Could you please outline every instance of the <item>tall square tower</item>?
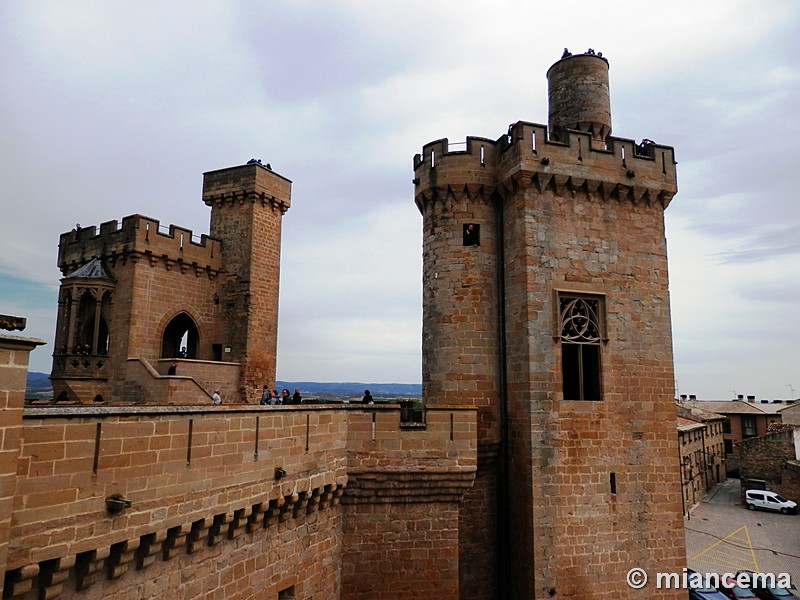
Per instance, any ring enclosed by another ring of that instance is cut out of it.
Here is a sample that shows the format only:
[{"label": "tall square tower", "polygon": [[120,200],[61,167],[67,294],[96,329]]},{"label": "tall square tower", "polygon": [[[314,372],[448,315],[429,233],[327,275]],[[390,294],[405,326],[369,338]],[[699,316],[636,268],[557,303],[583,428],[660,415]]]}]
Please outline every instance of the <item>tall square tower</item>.
[{"label": "tall square tower", "polygon": [[[476,485],[461,509],[460,560],[462,598],[595,598],[628,597],[626,573],[635,566],[649,571],[680,571],[685,561],[675,427],[674,386],[664,211],[677,190],[674,149],[659,144],[612,137],[607,59],[591,51],[578,55],[566,54],[549,69],[549,126],[518,122],[496,140],[468,137],[465,151],[450,151],[446,138],[427,144],[415,159],[415,200],[423,216],[423,392],[425,403],[465,403],[479,407],[479,464]],[[679,591],[655,591],[665,598],[680,597]]]}]

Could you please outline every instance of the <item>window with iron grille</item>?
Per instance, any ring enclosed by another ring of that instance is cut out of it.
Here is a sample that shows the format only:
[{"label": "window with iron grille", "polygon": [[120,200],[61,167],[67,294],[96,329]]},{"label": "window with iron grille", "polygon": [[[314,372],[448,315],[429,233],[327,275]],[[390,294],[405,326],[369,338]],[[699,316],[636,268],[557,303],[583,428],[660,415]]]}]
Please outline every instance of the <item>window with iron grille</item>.
[{"label": "window with iron grille", "polygon": [[604,302],[601,296],[580,295],[562,292],[558,294],[559,320],[559,339],[561,347],[563,396],[565,400],[602,400],[601,381],[601,349],[605,338],[604,331]]}]

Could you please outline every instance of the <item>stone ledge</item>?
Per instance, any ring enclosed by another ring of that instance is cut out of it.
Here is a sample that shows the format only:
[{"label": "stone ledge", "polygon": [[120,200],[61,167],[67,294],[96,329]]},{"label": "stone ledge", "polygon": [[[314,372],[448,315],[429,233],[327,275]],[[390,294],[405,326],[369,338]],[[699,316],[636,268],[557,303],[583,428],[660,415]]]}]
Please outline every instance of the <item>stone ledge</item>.
[{"label": "stone ledge", "polygon": [[379,471],[375,470],[361,471],[348,470],[348,486],[341,500],[343,505],[369,503],[398,503],[459,502],[465,492],[473,486],[475,475],[475,469],[449,470],[401,471],[387,470]]},{"label": "stone ledge", "polygon": [[261,501],[252,500],[252,504],[165,529],[147,533],[133,539],[124,538],[106,547],[85,551],[72,555],[53,558],[7,571],[4,598],[20,598],[36,587],[39,597],[50,600],[61,596],[65,591],[65,581],[75,581],[76,590],[85,590],[103,579],[115,579],[124,575],[132,565],[140,571],[153,564],[160,553],[163,561],[171,560],[182,550],[190,554],[205,551],[226,540],[233,540],[244,532],[251,534],[293,518],[335,507],[339,502],[346,484],[329,483],[310,490]]}]

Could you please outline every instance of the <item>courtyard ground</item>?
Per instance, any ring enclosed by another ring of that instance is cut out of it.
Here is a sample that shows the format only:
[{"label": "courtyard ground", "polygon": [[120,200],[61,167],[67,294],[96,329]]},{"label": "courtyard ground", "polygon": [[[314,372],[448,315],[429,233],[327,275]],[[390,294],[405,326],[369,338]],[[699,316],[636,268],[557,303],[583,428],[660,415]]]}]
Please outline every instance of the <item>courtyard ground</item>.
[{"label": "courtyard ground", "polygon": [[763,573],[789,573],[794,589],[800,588],[800,514],[791,515],[762,511],[750,511],[742,504],[740,496],[740,483],[738,479],[729,479],[705,495],[685,519],[685,533],[688,567],[702,573],[734,573],[740,569]]}]

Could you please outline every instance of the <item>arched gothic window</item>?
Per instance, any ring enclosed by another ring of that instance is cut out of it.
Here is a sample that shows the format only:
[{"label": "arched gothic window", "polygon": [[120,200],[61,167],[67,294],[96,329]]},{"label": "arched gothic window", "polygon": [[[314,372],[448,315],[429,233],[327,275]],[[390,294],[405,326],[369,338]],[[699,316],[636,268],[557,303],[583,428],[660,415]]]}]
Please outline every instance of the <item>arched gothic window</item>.
[{"label": "arched gothic window", "polygon": [[186,312],[181,312],[173,318],[165,328],[162,340],[162,358],[175,358],[177,357],[198,359],[199,335],[199,331],[193,319]]},{"label": "arched gothic window", "polygon": [[604,337],[604,302],[601,296],[578,295],[566,293],[558,293],[559,317],[559,338],[561,346],[563,396],[565,400],[602,400],[601,379],[601,350]]}]

